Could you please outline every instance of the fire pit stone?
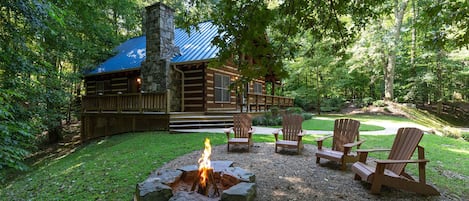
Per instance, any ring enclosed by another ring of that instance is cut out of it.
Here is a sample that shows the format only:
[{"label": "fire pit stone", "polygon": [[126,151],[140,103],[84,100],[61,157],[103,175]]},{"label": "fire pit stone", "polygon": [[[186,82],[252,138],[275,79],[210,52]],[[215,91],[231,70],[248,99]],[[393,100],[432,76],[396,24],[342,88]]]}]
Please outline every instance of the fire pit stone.
[{"label": "fire pit stone", "polygon": [[222,192],[220,197],[208,197],[192,191],[182,190],[175,188],[181,182],[186,182],[183,180],[189,180],[197,175],[198,169],[197,165],[191,165],[182,167],[175,170],[161,170],[152,172],[146,180],[138,184],[137,185],[134,200],[138,201],[155,200],[159,200],[178,201],[182,200],[195,201],[215,201],[219,200],[226,201],[248,201],[253,200],[256,195],[255,175],[239,167],[233,167],[233,161],[210,161],[214,172],[222,183],[221,186],[227,186],[226,190]]}]

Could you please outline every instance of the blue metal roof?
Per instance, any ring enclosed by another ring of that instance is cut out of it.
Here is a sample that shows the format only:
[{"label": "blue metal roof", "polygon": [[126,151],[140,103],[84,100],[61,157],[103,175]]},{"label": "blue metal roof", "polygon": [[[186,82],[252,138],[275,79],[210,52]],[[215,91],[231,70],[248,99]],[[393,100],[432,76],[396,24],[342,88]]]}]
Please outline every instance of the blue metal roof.
[{"label": "blue metal roof", "polygon": [[[184,30],[179,28],[175,29],[175,38],[174,43],[180,50],[180,54],[173,57],[171,62],[175,64],[205,60],[215,58],[219,48],[211,44],[212,39],[218,35],[218,28],[209,21],[202,23],[198,24],[198,31],[195,26],[190,28],[190,35]],[[135,38],[129,39],[114,49],[118,53],[99,65],[93,70],[86,75],[92,75],[140,68],[142,61],[144,61],[146,57],[146,36],[141,36]]]}]

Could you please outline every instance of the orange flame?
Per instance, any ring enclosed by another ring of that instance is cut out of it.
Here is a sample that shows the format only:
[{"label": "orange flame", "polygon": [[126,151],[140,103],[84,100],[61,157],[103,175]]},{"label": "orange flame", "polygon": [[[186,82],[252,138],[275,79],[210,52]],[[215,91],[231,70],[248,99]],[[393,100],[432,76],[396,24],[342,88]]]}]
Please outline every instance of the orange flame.
[{"label": "orange flame", "polygon": [[211,160],[210,162],[211,149],[210,140],[207,138],[205,138],[205,143],[204,141],[205,147],[203,154],[202,152],[202,157],[198,159],[199,166],[198,171],[199,169],[200,181],[200,186],[201,184],[204,188],[206,186],[208,179],[208,170],[211,169]]}]

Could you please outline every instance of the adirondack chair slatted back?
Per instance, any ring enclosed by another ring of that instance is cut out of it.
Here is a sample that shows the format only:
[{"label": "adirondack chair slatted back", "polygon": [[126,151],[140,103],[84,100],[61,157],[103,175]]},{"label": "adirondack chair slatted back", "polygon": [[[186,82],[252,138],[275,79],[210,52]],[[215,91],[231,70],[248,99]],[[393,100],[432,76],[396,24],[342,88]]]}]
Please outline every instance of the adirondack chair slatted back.
[{"label": "adirondack chair slatted back", "polygon": [[[423,135],[423,131],[417,128],[399,128],[397,133],[390,153],[388,159],[397,160],[410,160]],[[387,169],[399,175],[403,172],[405,167],[407,163],[402,163],[400,164],[390,164],[386,165],[386,169]]]},{"label": "adirondack chair slatted back", "polygon": [[301,115],[293,114],[288,114],[283,116],[282,122],[282,126],[283,140],[293,141],[297,141],[298,139],[298,135],[302,130],[302,123],[303,119]]},{"label": "adirondack chair slatted back", "polygon": [[336,119],[334,124],[334,128],[332,150],[339,151],[344,151],[343,144],[350,143],[354,142],[355,140],[359,141],[359,130],[360,122],[356,120],[350,119]]},{"label": "adirondack chair slatted back", "polygon": [[248,132],[251,129],[252,125],[251,117],[250,115],[245,113],[240,113],[242,114],[234,114],[233,117],[233,121],[234,127],[233,125],[234,138],[247,138],[249,137]]}]

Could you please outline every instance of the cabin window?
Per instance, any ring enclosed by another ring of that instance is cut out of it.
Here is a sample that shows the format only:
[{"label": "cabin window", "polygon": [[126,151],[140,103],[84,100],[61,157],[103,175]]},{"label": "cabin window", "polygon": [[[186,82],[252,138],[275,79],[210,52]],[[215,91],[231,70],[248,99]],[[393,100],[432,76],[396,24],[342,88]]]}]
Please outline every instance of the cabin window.
[{"label": "cabin window", "polygon": [[104,94],[104,81],[100,81],[96,82],[96,92],[99,94]]},{"label": "cabin window", "polygon": [[219,74],[215,74],[215,79],[214,83],[215,85],[214,90],[215,88],[215,101],[218,102],[230,102],[230,92],[229,88],[230,82],[230,77],[226,75]]},{"label": "cabin window", "polygon": [[99,94],[103,94],[110,93],[112,91],[111,88],[111,81],[109,80],[106,80],[102,81],[97,81],[96,84],[96,91],[99,96]]},{"label": "cabin window", "polygon": [[254,90],[252,91],[256,94],[262,94],[262,84],[260,83],[254,82],[254,86],[253,84]]}]

